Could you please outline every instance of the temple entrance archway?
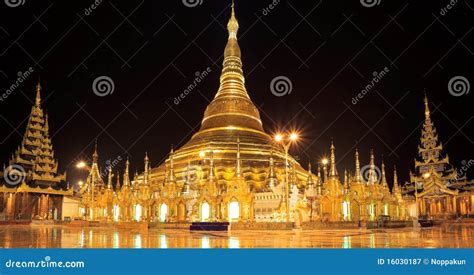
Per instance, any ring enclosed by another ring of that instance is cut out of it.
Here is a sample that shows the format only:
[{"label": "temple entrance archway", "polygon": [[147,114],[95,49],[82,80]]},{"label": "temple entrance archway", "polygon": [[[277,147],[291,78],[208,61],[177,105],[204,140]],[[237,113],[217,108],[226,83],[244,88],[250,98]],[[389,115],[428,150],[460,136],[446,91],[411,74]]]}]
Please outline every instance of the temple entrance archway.
[{"label": "temple entrance archway", "polygon": [[180,203],[178,206],[178,221],[185,221],[186,219],[186,207],[184,203]]},{"label": "temple entrance archway", "polygon": [[240,217],[240,205],[238,201],[236,200],[234,200],[229,203],[229,209],[228,211],[229,215],[229,219],[230,221],[234,220],[238,220]]},{"label": "temple entrance archway", "polygon": [[201,206],[201,221],[208,221],[210,216],[210,206],[207,202],[203,202]]}]

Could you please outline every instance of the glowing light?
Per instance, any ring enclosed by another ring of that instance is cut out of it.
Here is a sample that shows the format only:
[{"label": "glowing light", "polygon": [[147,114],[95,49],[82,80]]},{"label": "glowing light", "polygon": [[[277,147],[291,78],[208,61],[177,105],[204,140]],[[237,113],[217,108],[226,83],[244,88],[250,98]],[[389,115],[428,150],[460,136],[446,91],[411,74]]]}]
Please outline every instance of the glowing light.
[{"label": "glowing light", "polygon": [[430,173],[424,173],[423,176],[425,179],[429,178],[431,176]]},{"label": "glowing light", "polygon": [[201,206],[201,221],[205,222],[206,221],[209,219],[210,215],[210,207],[208,203],[206,202],[204,202]]},{"label": "glowing light", "polygon": [[283,140],[283,135],[281,134],[276,134],[274,138],[277,142],[279,142]]},{"label": "glowing light", "polygon": [[77,169],[78,168],[82,168],[86,167],[86,163],[82,161],[76,164]]},{"label": "glowing light", "polygon": [[290,136],[290,140],[292,141],[296,141],[298,138],[298,134],[296,133],[291,133]]},{"label": "glowing light", "polygon": [[204,151],[200,151],[199,154],[200,157],[203,158],[205,157],[205,152]]},{"label": "glowing light", "polygon": [[136,221],[140,221],[142,216],[142,206],[138,204],[135,207],[135,219]]},{"label": "glowing light", "polygon": [[79,187],[82,187],[83,183],[83,181],[79,181],[78,183]]},{"label": "glowing light", "polygon": [[164,222],[166,221],[168,208],[166,204],[162,204],[160,208],[160,222]]},{"label": "glowing light", "polygon": [[327,158],[323,158],[325,159],[321,159],[323,160],[321,161],[323,165],[327,165],[328,163],[328,159]]},{"label": "glowing light", "polygon": [[229,205],[229,220],[231,221],[239,218],[240,214],[240,209],[239,202],[237,201],[232,201]]}]

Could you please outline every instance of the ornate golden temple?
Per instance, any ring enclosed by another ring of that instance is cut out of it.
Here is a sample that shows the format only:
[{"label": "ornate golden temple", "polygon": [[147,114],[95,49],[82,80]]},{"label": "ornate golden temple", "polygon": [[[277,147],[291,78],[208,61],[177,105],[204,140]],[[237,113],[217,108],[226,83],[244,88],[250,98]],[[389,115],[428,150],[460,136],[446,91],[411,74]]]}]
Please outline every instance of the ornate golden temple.
[{"label": "ornate golden temple", "polygon": [[241,53],[237,39],[238,24],[233,5],[228,27],[228,40],[225,49],[219,89],[211,103],[206,108],[199,131],[183,146],[176,150],[172,148],[166,161],[158,167],[151,169],[148,155],[144,160],[144,172],[130,180],[128,159],[121,183],[118,177],[114,188],[111,170],[106,185],[99,176],[97,148],[94,154],[89,177],[81,190],[83,214],[89,220],[182,222],[199,221],[266,222],[355,221],[374,221],[383,215],[394,220],[404,220],[408,218],[405,203],[395,174],[393,191],[389,190],[383,162],[380,169],[376,166],[373,152],[366,176],[361,171],[358,152],[355,153],[355,168],[353,173],[345,172],[341,181],[336,165],[335,145],[331,144],[331,158],[323,162],[317,173],[313,174],[310,165],[305,170],[287,151],[298,138],[296,133],[273,137],[264,131],[259,112],[250,98],[245,86]]},{"label": "ornate golden temple", "polygon": [[65,184],[66,174],[58,174],[58,162],[54,158],[54,153],[49,133],[48,116],[44,114],[41,104],[41,87],[39,82],[36,87],[36,97],[21,144],[10,159],[8,167],[4,167],[0,175],[0,220],[20,220],[43,219],[61,219],[61,213],[64,196],[73,196],[73,191]]}]

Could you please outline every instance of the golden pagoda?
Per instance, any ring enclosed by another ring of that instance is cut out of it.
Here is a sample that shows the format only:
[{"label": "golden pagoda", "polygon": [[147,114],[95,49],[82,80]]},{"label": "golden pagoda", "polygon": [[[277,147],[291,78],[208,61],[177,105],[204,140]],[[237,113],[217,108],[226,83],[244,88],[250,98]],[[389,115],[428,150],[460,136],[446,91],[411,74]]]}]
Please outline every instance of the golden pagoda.
[{"label": "golden pagoda", "polygon": [[[171,148],[168,158],[159,167],[151,168],[149,157],[145,153],[144,172],[130,180],[128,159],[121,185],[118,179],[112,196],[110,187],[97,189],[96,185],[106,186],[98,180],[97,148],[93,156],[94,162],[85,186],[81,189],[82,207],[90,209],[85,212],[85,219],[110,221],[110,202],[113,197],[113,222],[148,222],[185,223],[199,221],[227,221],[245,223],[280,223],[286,226],[290,223],[297,226],[313,222],[342,222],[373,221],[381,215],[390,215],[396,207],[402,207],[403,199],[397,201],[389,189],[385,178],[380,185],[376,173],[373,152],[371,158],[370,180],[362,180],[357,150],[356,155],[356,171],[352,178],[346,171],[344,183],[341,183],[336,165],[336,148],[332,142],[330,148],[331,154],[330,159],[323,162],[323,171],[318,167],[317,176],[312,173],[310,163],[306,171],[289,153],[290,146],[299,138],[296,133],[286,135],[278,134],[273,137],[264,131],[259,112],[246,90],[240,50],[237,39],[238,25],[233,4],[228,25],[228,39],[225,49],[219,88],[214,98],[205,110],[200,129],[180,148]],[[399,215],[396,219],[405,220],[407,216]],[[112,181],[110,169],[108,187]]]},{"label": "golden pagoda", "polygon": [[[404,193],[414,196],[416,207],[416,215],[423,219],[441,219],[452,218],[462,216],[471,216],[474,211],[474,182],[467,180],[464,173],[460,173],[450,165],[448,156],[442,156],[443,145],[438,140],[438,135],[431,118],[428,99],[426,94],[424,98],[425,114],[425,118],[421,135],[421,144],[418,149],[420,160],[415,159],[415,173],[410,173],[410,184],[405,187]],[[465,166],[469,166],[473,164],[469,162]]]},{"label": "golden pagoda", "polygon": [[49,132],[48,116],[43,111],[41,104],[41,86],[39,82],[36,86],[36,98],[30,114],[25,133],[22,140],[21,144],[10,159],[9,166],[4,168],[0,175],[0,219],[13,220],[52,219],[60,219],[61,215],[63,196],[68,195],[72,195],[72,189],[65,184],[66,174],[60,174],[58,171],[58,161],[54,159],[54,153]]}]

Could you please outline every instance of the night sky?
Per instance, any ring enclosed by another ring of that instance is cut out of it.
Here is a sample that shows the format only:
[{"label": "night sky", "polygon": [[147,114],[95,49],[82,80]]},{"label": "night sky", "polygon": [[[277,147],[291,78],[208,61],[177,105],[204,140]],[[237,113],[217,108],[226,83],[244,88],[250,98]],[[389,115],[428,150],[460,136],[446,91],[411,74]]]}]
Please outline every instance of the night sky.
[{"label": "night sky", "polygon": [[[464,91],[451,95],[448,84],[452,78],[460,76],[473,83],[474,62],[473,1],[458,0],[450,9],[446,8],[450,1],[381,1],[373,7],[364,7],[360,1],[274,1],[275,6],[270,8],[271,1],[250,1],[236,0],[236,13],[240,24],[239,39],[249,95],[260,110],[265,130],[271,134],[279,129],[300,129],[303,139],[291,152],[305,167],[310,160],[314,165],[328,152],[331,138],[335,141],[339,173],[345,168],[354,169],[353,158],[355,147],[359,147],[362,165],[368,164],[370,148],[375,149],[377,166],[384,155],[390,184],[393,164],[398,166],[400,180],[405,182],[414,166],[424,114],[423,95],[425,88],[430,100],[433,120],[452,164],[460,168],[462,161],[474,159],[472,107],[474,92]],[[53,145],[62,171],[68,171],[68,181],[75,183],[86,175],[77,171],[73,164],[78,160],[90,157],[97,138],[102,169],[108,161],[129,155],[132,171],[142,171],[144,154],[147,150],[153,166],[159,165],[168,154],[171,143],[177,148],[184,144],[199,127],[205,108],[218,89],[223,52],[227,38],[226,24],[230,13],[230,1],[187,1],[167,1],[101,1],[95,9],[88,9],[95,1],[26,1],[18,7],[8,7],[7,0],[0,3],[0,91],[3,95],[16,80],[19,72],[35,70],[20,86],[0,102],[0,161],[5,164],[20,143],[35,96],[34,87],[40,76],[42,85],[43,107],[48,112]],[[110,77],[114,84],[114,92],[98,97],[92,90],[93,80],[102,76]],[[272,95],[270,85],[273,79],[280,76],[287,77],[293,86],[291,92],[281,96]],[[177,105],[174,100],[195,80],[196,72],[212,71]],[[355,105],[353,99],[374,79],[374,73],[387,72]],[[123,160],[115,169],[123,169]]]}]

